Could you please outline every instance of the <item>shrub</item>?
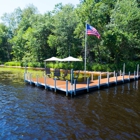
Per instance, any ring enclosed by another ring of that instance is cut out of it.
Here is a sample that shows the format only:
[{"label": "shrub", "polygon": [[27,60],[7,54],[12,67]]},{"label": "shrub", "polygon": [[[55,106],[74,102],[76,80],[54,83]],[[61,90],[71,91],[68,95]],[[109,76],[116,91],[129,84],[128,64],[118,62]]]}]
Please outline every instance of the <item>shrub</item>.
[{"label": "shrub", "polygon": [[21,66],[21,63],[20,62],[10,61],[12,62],[7,62],[3,64],[6,66]]}]

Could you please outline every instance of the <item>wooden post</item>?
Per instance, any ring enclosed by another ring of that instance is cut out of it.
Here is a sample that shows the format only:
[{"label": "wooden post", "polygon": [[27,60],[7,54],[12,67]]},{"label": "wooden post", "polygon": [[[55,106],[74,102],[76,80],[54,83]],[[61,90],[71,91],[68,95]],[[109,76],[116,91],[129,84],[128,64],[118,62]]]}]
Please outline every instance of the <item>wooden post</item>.
[{"label": "wooden post", "polygon": [[139,77],[139,63],[137,66],[137,80]]},{"label": "wooden post", "polygon": [[109,88],[109,71],[107,74],[107,85]]},{"label": "wooden post", "polygon": [[74,95],[76,95],[76,79],[74,79]]},{"label": "wooden post", "polygon": [[117,86],[117,72],[116,74],[116,80],[115,81]]},{"label": "wooden post", "polygon": [[66,80],[66,96],[68,96],[68,80]]},{"label": "wooden post", "polygon": [[54,78],[54,92],[56,92],[56,78]]},{"label": "wooden post", "polygon": [[89,76],[87,79],[87,92],[89,92]]},{"label": "wooden post", "polygon": [[100,89],[100,76],[98,76],[98,89]]},{"label": "wooden post", "polygon": [[114,78],[115,76],[115,70],[114,72]]}]

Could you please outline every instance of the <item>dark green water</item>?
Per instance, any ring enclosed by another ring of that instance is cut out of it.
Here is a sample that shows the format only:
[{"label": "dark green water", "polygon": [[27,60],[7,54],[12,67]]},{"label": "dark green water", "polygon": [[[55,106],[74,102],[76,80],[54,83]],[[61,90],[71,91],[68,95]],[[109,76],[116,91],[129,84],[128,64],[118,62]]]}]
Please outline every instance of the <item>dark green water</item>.
[{"label": "dark green water", "polygon": [[0,73],[0,139],[5,140],[55,140],[64,139],[73,140],[110,140],[139,140],[140,138],[140,81],[137,81],[114,87],[97,91],[79,96],[73,98],[67,97],[63,94],[55,93],[39,88],[28,85],[23,82],[23,79],[18,79],[22,74],[16,74],[8,73]]}]

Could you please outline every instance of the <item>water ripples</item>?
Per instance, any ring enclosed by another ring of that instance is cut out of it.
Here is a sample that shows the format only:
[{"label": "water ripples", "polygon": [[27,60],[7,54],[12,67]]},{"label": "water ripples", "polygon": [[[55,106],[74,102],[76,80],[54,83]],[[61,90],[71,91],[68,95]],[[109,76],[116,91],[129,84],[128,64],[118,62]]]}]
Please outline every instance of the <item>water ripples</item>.
[{"label": "water ripples", "polygon": [[21,139],[28,140],[33,139],[37,140],[56,139],[67,139],[71,140],[78,139],[83,140],[88,139],[101,140],[106,139],[127,140],[136,139],[140,139],[140,92],[138,88],[140,84],[140,82],[138,81],[105,89],[82,95],[74,97],[75,98],[67,97],[63,94],[55,93],[39,88],[27,85],[22,81],[18,79],[13,82],[13,78],[9,79],[0,77],[0,139],[11,139],[9,140]]}]

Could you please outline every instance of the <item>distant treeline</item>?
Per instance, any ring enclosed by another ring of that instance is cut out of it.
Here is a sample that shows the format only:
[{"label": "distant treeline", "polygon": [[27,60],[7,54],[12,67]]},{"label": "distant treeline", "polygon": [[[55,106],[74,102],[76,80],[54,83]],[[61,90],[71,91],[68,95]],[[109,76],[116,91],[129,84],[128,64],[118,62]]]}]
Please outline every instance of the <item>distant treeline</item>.
[{"label": "distant treeline", "polygon": [[[124,62],[128,64],[135,66],[137,62],[140,58],[140,2],[137,0],[80,0],[79,4],[76,8],[71,4],[63,5],[60,3],[55,6],[54,10],[47,12],[43,15],[38,12],[37,8],[33,5],[28,5],[25,9],[21,10],[20,8],[15,9],[12,13],[6,13],[1,17],[2,23],[0,23],[0,62],[3,63],[11,61],[15,61],[20,63],[20,65],[24,65],[26,61],[27,65],[39,66],[43,66],[43,60],[44,60],[53,56],[63,58],[70,56],[81,58],[83,59],[83,64],[79,63],[73,64],[76,69],[83,69],[84,65],[85,47],[85,21],[96,28],[102,37],[99,39],[95,36],[87,36],[87,70],[119,69]],[[56,66],[59,67],[68,67],[68,65],[62,63]]]}]

